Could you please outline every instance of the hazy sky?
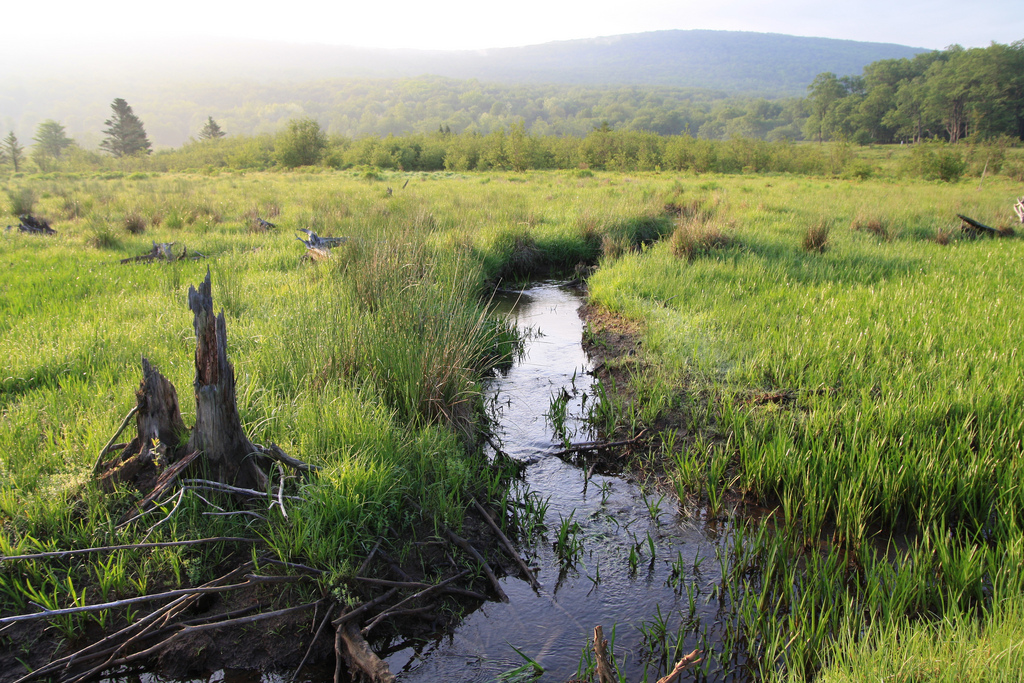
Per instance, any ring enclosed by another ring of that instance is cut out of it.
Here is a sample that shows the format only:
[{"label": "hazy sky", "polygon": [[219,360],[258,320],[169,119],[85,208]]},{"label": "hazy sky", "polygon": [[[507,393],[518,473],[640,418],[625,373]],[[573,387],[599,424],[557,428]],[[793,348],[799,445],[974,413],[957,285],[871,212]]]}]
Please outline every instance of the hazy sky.
[{"label": "hazy sky", "polygon": [[1024,38],[1024,14],[1020,0],[772,0],[652,0],[565,2],[558,0],[517,0],[510,2],[455,0],[316,1],[310,0],[258,0],[223,2],[216,0],[179,0],[168,2],[53,0],[38,2],[23,0],[7,4],[3,12],[4,42],[31,45],[34,50],[55,50],[62,43],[125,38],[218,37],[366,46],[441,49],[468,49],[525,45],[561,40],[665,29],[709,29],[754,31],[891,43],[939,49],[956,42],[967,47],[983,47],[994,41],[1007,44]]}]

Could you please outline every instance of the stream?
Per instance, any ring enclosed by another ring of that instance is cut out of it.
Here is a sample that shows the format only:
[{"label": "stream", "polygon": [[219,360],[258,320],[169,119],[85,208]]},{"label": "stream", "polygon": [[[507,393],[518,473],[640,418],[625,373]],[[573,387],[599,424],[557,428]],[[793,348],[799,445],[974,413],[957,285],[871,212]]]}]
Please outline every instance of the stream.
[{"label": "stream", "polygon": [[[544,283],[496,302],[496,308],[512,317],[527,339],[523,355],[507,373],[488,382],[485,395],[499,427],[502,450],[526,465],[521,494],[547,503],[544,536],[522,550],[543,587],[536,593],[525,580],[508,576],[501,581],[510,603],[490,602],[465,618],[454,632],[427,644],[393,653],[386,661],[404,683],[435,681],[491,681],[527,663],[516,649],[545,669],[538,681],[566,681],[577,675],[583,652],[599,623],[612,646],[619,669],[627,681],[654,680],[666,673],[660,641],[653,649],[653,662],[644,633],[660,620],[672,639],[687,619],[690,633],[679,645],[682,655],[700,645],[696,634],[703,624],[714,624],[719,601],[706,599],[721,579],[715,554],[716,534],[680,513],[674,496],[642,491],[622,477],[593,474],[554,455],[566,443],[555,432],[549,415],[553,397],[561,397],[566,408],[563,437],[574,444],[597,439],[584,417],[595,399],[590,363],[581,346],[583,326],[577,311],[584,301],[575,289],[555,283]],[[564,524],[568,524],[568,551],[556,552],[555,543]],[[686,587],[695,597],[691,604]]]}]

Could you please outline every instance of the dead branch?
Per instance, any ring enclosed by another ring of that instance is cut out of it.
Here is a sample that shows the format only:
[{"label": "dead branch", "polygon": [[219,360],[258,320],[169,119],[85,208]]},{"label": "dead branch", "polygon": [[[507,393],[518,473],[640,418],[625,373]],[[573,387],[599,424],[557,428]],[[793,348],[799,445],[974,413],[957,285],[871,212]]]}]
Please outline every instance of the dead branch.
[{"label": "dead branch", "polygon": [[137,402],[127,414],[114,434],[100,452],[93,466],[93,475],[97,474],[103,461],[104,456],[113,449],[114,443],[127,426],[132,418],[140,409],[141,405]]},{"label": "dead branch", "polygon": [[1014,206],[1014,210],[1020,220],[1021,223],[1024,224],[1024,197],[1020,197]]},{"label": "dead branch", "polygon": [[[507,603],[510,600],[503,590],[495,574],[481,554],[465,539],[458,535],[443,523],[439,520],[438,522],[449,539],[477,561],[488,578],[500,600]],[[407,497],[406,500],[422,514],[423,510],[420,506]]]},{"label": "dead branch", "polygon": [[241,537],[211,537],[201,539],[176,541],[114,545],[64,551],[54,551],[41,553],[9,556],[0,556],[0,561],[29,560],[52,558],[62,558],[101,552],[108,552],[126,549],[138,550],[143,549],[194,545],[219,542],[248,543],[260,544],[263,540]]},{"label": "dead branch", "polygon": [[[267,499],[268,495],[266,491],[261,491],[234,486],[213,480],[199,479],[187,479],[182,481],[183,485],[204,490],[212,490],[218,492],[235,494],[246,497]],[[301,496],[285,495],[284,498],[289,500],[300,501],[304,500]],[[277,491],[272,491],[269,495],[273,496],[277,495]]]},{"label": "dead branch", "polygon": [[374,683],[391,683],[396,680],[386,663],[373,652],[354,623],[350,621],[337,627],[335,648],[337,655],[344,658],[350,673],[361,673]]},{"label": "dead branch", "polygon": [[463,571],[437,584],[434,584],[397,603],[388,609],[379,614],[368,624],[360,632],[365,636],[377,625],[386,618],[387,618],[396,610],[408,603],[444,588],[446,585],[466,575],[468,570]]},{"label": "dead branch", "polygon": [[329,249],[335,246],[345,243],[348,239],[347,237],[323,237],[319,236],[313,231],[306,229],[298,229],[297,232],[301,232],[306,234],[309,239],[305,240],[298,236],[296,239],[306,245],[308,249],[312,250],[319,249]]},{"label": "dead branch", "polygon": [[643,435],[643,431],[636,436],[629,439],[617,441],[597,441],[572,444],[561,450],[549,454],[556,457],[562,457],[569,455],[587,451],[612,449],[632,445],[638,442]]},{"label": "dead branch", "polygon": [[[158,608],[148,615],[112,634],[63,658],[54,661],[18,679],[15,683],[23,683],[46,675],[61,668],[68,668],[79,661],[90,661],[102,656],[110,656],[142,637],[162,617],[165,624],[167,619],[189,607],[199,597],[199,593],[180,597],[168,604]],[[203,588],[222,585],[235,579],[253,566],[250,561],[228,573],[201,586]],[[110,643],[116,642],[123,638],[129,638],[125,642],[108,649],[102,649]],[[148,544],[152,547],[167,544]],[[172,546],[180,543],[171,542]]]},{"label": "dead branch", "polygon": [[398,592],[398,588],[393,588],[378,597],[363,604],[349,612],[344,613],[332,622],[336,627],[357,617],[367,612],[377,606],[384,603],[392,597]]},{"label": "dead branch", "polygon": [[682,673],[686,669],[702,661],[700,650],[695,649],[690,653],[685,656],[676,663],[672,671],[662,678],[658,679],[657,683],[670,683],[674,678]]},{"label": "dead branch", "polygon": [[609,662],[607,651],[607,642],[603,637],[603,630],[601,625],[597,625],[594,630],[594,641],[593,648],[595,653],[599,683],[617,683],[617,678],[612,667]]},{"label": "dead branch", "polygon": [[321,467],[306,463],[286,454],[276,443],[271,443],[266,448],[258,444],[254,444],[264,456],[276,461],[290,466],[304,473],[315,472],[319,471]]},{"label": "dead branch", "polygon": [[105,603],[53,610],[45,610],[41,612],[0,618],[0,625],[10,623],[26,621],[32,621],[66,615],[93,612],[124,607],[136,604],[186,596],[198,595],[209,593],[226,592],[246,588],[259,583],[270,583],[291,582],[300,580],[304,577],[261,577],[253,575],[247,575],[247,580],[243,583],[220,586],[200,587],[184,589],[179,589],[162,593],[139,596]]},{"label": "dead branch", "polygon": [[319,640],[320,636],[329,620],[335,606],[333,603],[329,605],[324,617],[315,633],[315,634],[309,645],[305,654],[292,676],[289,682],[294,682],[298,676],[313,650],[315,643]]},{"label": "dead branch", "polygon": [[489,514],[479,503],[476,499],[473,499],[473,504],[489,526],[494,532],[505,549],[516,562],[534,590],[540,590],[541,586],[534,574],[522,559],[509,540]]}]

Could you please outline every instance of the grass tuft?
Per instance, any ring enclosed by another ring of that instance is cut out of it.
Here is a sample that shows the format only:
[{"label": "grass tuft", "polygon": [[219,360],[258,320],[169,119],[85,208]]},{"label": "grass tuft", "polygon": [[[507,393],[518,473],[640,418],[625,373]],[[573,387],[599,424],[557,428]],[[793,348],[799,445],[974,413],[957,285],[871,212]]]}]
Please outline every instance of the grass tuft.
[{"label": "grass tuft", "polygon": [[721,230],[720,221],[695,218],[683,218],[678,223],[669,240],[672,253],[678,258],[692,260],[713,250],[725,248],[733,244],[733,239]]},{"label": "grass tuft", "polygon": [[802,249],[807,252],[812,253],[824,253],[829,247],[829,239],[831,228],[827,222],[823,221],[818,221],[807,228],[802,241]]},{"label": "grass tuft", "polygon": [[141,234],[145,231],[146,225],[146,218],[137,210],[133,209],[125,213],[123,220],[124,228],[131,234]]},{"label": "grass tuft", "polygon": [[34,209],[37,198],[37,194],[30,188],[26,187],[22,187],[17,189],[11,189],[7,191],[9,200],[10,212],[13,215],[18,216],[32,213]]}]

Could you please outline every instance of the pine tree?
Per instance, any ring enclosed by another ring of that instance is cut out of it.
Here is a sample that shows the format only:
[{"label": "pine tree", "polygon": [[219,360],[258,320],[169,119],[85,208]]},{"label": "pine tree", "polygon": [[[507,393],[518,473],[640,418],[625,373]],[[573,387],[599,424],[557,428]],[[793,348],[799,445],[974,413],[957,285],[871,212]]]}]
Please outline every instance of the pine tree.
[{"label": "pine tree", "polygon": [[199,138],[202,140],[206,140],[217,139],[225,136],[226,134],[211,116],[210,116],[204,127],[199,134]]},{"label": "pine tree", "polygon": [[12,163],[16,173],[19,171],[20,163],[23,158],[24,149],[19,143],[13,131],[10,131],[1,143],[5,158]]},{"label": "pine tree", "polygon": [[33,159],[43,172],[49,167],[51,160],[58,160],[67,148],[74,144],[73,140],[66,135],[64,126],[53,120],[47,120],[39,124],[34,139],[35,143],[32,154]]},{"label": "pine tree", "polygon": [[108,127],[103,131],[107,137],[100,143],[100,148],[117,157],[129,156],[141,153],[150,154],[152,149],[141,120],[133,113],[132,109],[124,99],[116,98],[111,105],[113,116],[103,123]]}]

